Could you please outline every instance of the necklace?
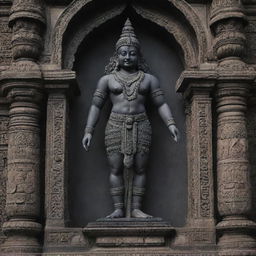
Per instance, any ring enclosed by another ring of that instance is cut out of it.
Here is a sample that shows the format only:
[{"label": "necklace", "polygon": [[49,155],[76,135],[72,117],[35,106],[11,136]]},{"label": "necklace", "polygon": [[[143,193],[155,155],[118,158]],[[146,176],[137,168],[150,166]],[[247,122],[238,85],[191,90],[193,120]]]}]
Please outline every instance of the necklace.
[{"label": "necklace", "polygon": [[113,74],[116,81],[121,85],[123,89],[123,93],[126,99],[130,101],[136,99],[137,97],[139,87],[145,76],[144,72],[140,71],[136,73],[126,75],[120,72],[115,71]]}]

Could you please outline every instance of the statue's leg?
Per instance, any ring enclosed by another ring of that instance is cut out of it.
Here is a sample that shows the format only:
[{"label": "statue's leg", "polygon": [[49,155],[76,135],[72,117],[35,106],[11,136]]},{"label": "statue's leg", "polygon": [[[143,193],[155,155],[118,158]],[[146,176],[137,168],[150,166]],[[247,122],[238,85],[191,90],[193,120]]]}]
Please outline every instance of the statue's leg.
[{"label": "statue's leg", "polygon": [[108,155],[108,159],[110,166],[110,179],[109,177],[110,185],[110,191],[114,204],[114,208],[115,208],[114,212],[107,216],[107,218],[120,218],[124,217],[124,191],[123,170],[123,156],[122,154],[117,152],[118,153],[113,153],[110,155]]},{"label": "statue's leg", "polygon": [[132,217],[137,218],[150,218],[153,217],[141,211],[142,201],[143,197],[145,193],[146,173],[145,174],[148,157],[148,153],[139,152],[135,155],[135,159],[134,177],[133,184],[132,211]]}]

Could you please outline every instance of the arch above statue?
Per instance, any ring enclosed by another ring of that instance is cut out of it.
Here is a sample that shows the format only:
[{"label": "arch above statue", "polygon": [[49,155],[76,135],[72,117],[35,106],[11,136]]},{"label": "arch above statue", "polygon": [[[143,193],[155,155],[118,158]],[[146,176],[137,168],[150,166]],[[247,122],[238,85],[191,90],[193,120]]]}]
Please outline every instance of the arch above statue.
[{"label": "arch above statue", "polygon": [[[57,65],[58,69],[72,69],[75,55],[79,46],[86,37],[95,29],[110,21],[120,15],[127,15],[127,7],[135,13],[139,19],[143,19],[153,23],[165,30],[170,36],[174,38],[179,46],[182,50],[184,58],[184,66],[188,69],[195,68],[206,61],[208,50],[208,44],[205,30],[201,23],[200,19],[191,6],[185,0],[164,0],[156,4],[150,2],[144,3],[144,1],[137,1],[128,6],[126,1],[121,1],[111,0],[106,7],[96,0],[78,0],[72,2],[63,12],[60,16],[53,31],[52,44],[51,64]],[[158,5],[164,5],[163,9]],[[168,11],[162,11],[168,8]]]}]

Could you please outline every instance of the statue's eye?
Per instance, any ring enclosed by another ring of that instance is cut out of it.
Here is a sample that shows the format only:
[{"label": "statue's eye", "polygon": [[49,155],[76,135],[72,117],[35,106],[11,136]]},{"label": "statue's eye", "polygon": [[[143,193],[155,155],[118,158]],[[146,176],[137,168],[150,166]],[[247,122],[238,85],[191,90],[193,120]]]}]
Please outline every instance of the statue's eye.
[{"label": "statue's eye", "polygon": [[122,51],[121,54],[123,56],[125,56],[127,54],[126,51]]},{"label": "statue's eye", "polygon": [[131,54],[129,55],[136,56],[136,52],[133,51],[129,53]]}]

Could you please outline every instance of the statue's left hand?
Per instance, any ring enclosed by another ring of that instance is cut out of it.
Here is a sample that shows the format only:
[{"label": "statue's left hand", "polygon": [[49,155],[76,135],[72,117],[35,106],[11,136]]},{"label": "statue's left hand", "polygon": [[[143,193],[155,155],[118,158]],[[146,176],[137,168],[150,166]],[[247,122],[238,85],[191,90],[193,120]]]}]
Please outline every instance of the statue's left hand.
[{"label": "statue's left hand", "polygon": [[175,125],[171,125],[170,124],[169,129],[175,142],[178,142],[180,138],[180,133],[176,126]]}]

